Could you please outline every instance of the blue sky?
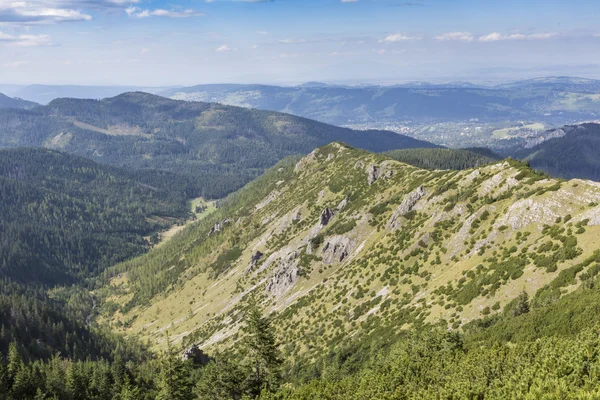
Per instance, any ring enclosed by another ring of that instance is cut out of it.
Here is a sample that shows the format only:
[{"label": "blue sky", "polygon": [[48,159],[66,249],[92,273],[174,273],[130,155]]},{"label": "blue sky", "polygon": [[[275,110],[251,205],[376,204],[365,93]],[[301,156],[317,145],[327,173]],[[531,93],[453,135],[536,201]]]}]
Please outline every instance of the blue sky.
[{"label": "blue sky", "polygon": [[231,0],[0,0],[0,79],[1,83],[175,85],[224,82],[292,84],[312,80],[353,83],[389,83],[416,80],[452,81],[460,80],[493,81],[548,75],[576,75],[600,78],[600,0],[275,0],[271,1]]}]

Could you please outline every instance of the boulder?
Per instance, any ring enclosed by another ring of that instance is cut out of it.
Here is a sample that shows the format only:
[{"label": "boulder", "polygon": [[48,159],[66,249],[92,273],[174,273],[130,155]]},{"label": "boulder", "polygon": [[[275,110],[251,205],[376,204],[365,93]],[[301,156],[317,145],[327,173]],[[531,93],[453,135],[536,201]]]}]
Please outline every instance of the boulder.
[{"label": "boulder", "polygon": [[194,364],[202,366],[207,365],[213,359],[207,355],[200,349],[195,345],[193,345],[183,353],[182,358],[184,361],[191,360]]}]

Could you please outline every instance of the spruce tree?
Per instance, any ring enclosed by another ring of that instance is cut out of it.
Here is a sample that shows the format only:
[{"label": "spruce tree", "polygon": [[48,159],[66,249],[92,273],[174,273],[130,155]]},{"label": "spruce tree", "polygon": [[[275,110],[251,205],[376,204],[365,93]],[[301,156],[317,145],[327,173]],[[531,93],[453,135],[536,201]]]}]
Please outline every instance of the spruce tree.
[{"label": "spruce tree", "polygon": [[255,396],[259,395],[262,390],[272,391],[278,388],[280,380],[280,371],[283,361],[277,343],[274,329],[269,318],[262,315],[262,311],[254,300],[252,302],[246,316],[246,325],[245,329],[247,334],[246,343],[248,354],[248,359],[252,373],[249,379],[249,391],[251,395]]},{"label": "spruce tree", "polygon": [[190,380],[190,372],[188,366],[177,354],[172,347],[169,339],[167,336],[167,348],[162,357],[158,385],[158,391],[157,400],[185,400],[193,398],[192,391],[192,386]]}]

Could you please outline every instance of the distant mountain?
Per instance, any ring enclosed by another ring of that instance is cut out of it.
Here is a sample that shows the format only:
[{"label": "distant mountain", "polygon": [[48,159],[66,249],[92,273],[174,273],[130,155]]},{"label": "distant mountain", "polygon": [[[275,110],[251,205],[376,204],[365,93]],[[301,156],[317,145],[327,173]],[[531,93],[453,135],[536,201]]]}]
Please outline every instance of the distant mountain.
[{"label": "distant mountain", "polygon": [[546,132],[546,135],[553,137],[534,147],[518,151],[515,155],[520,158],[528,161],[533,168],[544,170],[553,176],[565,178],[579,178],[600,181],[600,124],[594,123],[587,123],[581,125],[567,126],[560,129]]},{"label": "distant mountain", "polygon": [[555,77],[545,77],[513,82],[494,86],[498,89],[508,89],[512,90],[517,89],[543,89],[568,92],[600,92],[600,80],[574,77],[560,76]]},{"label": "distant mountain", "polygon": [[3,108],[31,109],[39,105],[38,104],[18,98],[12,98],[0,93],[0,109]]},{"label": "distant mountain", "polygon": [[126,92],[137,91],[142,91],[150,93],[156,93],[164,90],[167,88],[160,88],[133,86],[92,86],[70,85],[30,85],[18,88],[12,91],[12,95],[41,104],[48,104],[53,100],[59,98],[100,99],[115,96]]},{"label": "distant mountain", "polygon": [[439,147],[432,144],[388,131],[359,131],[337,127],[286,114],[206,103],[177,101],[145,93],[125,94],[103,100],[56,99],[47,106],[28,111],[22,110],[0,110],[0,146],[10,147],[23,146],[42,146],[84,156],[103,163],[132,168],[151,168],[183,173],[194,177],[200,188],[200,194],[212,198],[221,197],[240,187],[286,156],[294,154],[305,154],[317,147],[335,141],[342,141],[352,146],[375,151],[384,151],[403,148]]},{"label": "distant mountain", "polygon": [[224,104],[284,112],[338,125],[355,124],[368,124],[401,121],[428,121],[435,120],[448,121],[477,119],[481,121],[512,120],[533,120],[561,124],[570,123],[574,120],[594,119],[600,115],[600,99],[594,94],[600,92],[600,81],[577,78],[560,77],[556,78],[543,78],[497,86],[480,86],[465,82],[438,84],[426,82],[414,82],[392,86],[329,86],[317,83],[311,83],[293,87],[285,87],[261,85],[201,85],[167,90],[159,93],[164,96],[181,100],[218,102]]}]

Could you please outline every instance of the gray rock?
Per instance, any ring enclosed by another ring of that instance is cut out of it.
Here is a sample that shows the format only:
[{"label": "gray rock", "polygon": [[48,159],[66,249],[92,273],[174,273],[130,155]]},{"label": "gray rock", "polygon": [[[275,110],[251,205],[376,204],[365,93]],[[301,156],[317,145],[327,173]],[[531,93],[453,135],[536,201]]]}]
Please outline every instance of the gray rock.
[{"label": "gray rock", "polygon": [[245,273],[247,273],[252,272],[258,263],[258,262],[264,255],[265,254],[259,251],[257,251],[252,255],[251,260],[249,266],[246,268]]},{"label": "gray rock", "polygon": [[340,211],[346,207],[349,201],[348,197],[346,197],[338,204],[337,209],[339,211]]},{"label": "gray rock", "polygon": [[401,204],[397,207],[388,221],[387,226],[388,229],[394,230],[399,227],[399,223],[398,219],[407,215],[412,210],[419,200],[423,198],[426,194],[425,189],[421,186],[412,192],[406,195],[403,200]]},{"label": "gray rock", "polygon": [[368,184],[371,185],[380,177],[380,170],[378,166],[374,164],[373,164],[369,167],[368,172]]},{"label": "gray rock", "polygon": [[183,361],[191,360],[194,364],[202,366],[206,365],[213,359],[207,355],[200,349],[195,345],[193,345],[183,353],[182,357]]},{"label": "gray rock", "polygon": [[329,237],[322,249],[323,255],[322,259],[324,264],[331,264],[335,262],[341,262],[347,258],[350,254],[354,246],[354,242],[348,238],[344,236],[334,236],[330,238]]},{"label": "gray rock", "polygon": [[322,226],[326,226],[334,216],[335,212],[329,208],[325,208],[322,212],[321,214],[320,221],[320,225]]},{"label": "gray rock", "polygon": [[266,284],[266,291],[273,296],[280,296],[286,292],[298,280],[299,274],[298,264],[300,260],[298,258],[298,252],[295,251],[288,254],[280,263],[274,275]]},{"label": "gray rock", "polygon": [[231,220],[229,219],[225,219],[223,220],[218,222],[212,227],[211,228],[208,234],[208,236],[211,236],[219,232],[227,225],[231,224]]}]

